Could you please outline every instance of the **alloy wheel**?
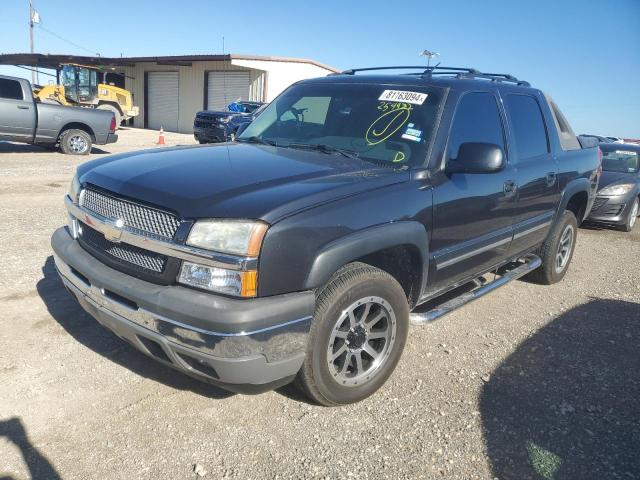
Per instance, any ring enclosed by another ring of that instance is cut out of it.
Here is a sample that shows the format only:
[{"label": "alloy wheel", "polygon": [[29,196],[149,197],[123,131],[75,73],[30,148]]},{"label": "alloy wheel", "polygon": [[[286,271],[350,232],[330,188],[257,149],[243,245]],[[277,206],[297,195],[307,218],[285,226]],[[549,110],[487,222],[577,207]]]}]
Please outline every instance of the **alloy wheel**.
[{"label": "alloy wheel", "polygon": [[574,229],[572,225],[567,225],[562,233],[558,248],[556,255],[555,269],[556,273],[561,273],[566,267],[570,259],[574,242]]},{"label": "alloy wheel", "polygon": [[636,199],[632,208],[629,224],[630,229],[633,228],[636,222],[639,212],[639,208],[640,202]]},{"label": "alloy wheel", "polygon": [[380,297],[372,296],[360,299],[344,310],[335,324],[330,336],[327,352],[327,359],[329,370],[335,381],[344,386],[356,386],[361,385],[371,380],[387,360],[395,342],[396,334],[396,317],[389,303]]},{"label": "alloy wheel", "polygon": [[76,153],[84,153],[87,148],[87,142],[81,135],[75,135],[69,139],[69,144],[72,151]]}]

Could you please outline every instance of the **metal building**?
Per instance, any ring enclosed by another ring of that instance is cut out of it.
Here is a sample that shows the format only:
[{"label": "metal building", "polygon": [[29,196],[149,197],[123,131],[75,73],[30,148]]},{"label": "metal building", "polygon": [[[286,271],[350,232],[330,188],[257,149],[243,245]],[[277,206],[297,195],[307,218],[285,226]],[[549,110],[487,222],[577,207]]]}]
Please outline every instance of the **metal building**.
[{"label": "metal building", "polygon": [[238,100],[271,101],[288,86],[299,80],[327,75],[337,70],[312,60],[293,58],[230,54],[220,55],[198,55],[147,57],[122,57],[116,58],[34,54],[0,54],[0,64],[27,65],[32,67],[55,68],[61,64],[70,63],[99,67],[110,72],[107,80],[132,91],[134,103],[140,108],[140,115],[133,119],[133,127],[156,129],[186,133],[191,133],[196,112],[205,109],[224,109],[230,103]]}]

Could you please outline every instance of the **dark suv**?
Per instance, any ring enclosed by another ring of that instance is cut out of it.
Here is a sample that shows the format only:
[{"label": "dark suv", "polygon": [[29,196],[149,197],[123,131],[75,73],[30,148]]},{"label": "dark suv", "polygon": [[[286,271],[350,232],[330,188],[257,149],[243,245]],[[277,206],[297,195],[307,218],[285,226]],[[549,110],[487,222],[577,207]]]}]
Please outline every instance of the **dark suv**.
[{"label": "dark suv", "polygon": [[224,142],[234,140],[239,130],[247,124],[251,123],[262,110],[265,104],[261,102],[238,102],[230,104],[227,111],[215,111],[205,110],[197,113],[194,122],[194,136],[195,140],[202,144]]},{"label": "dark suv", "polygon": [[[578,224],[588,215],[598,183],[600,163],[597,146],[583,147],[554,103],[540,91],[508,75],[484,74],[472,69],[408,67],[410,74],[362,75],[355,71],[299,82],[286,90],[232,143],[221,146],[194,146],[121,154],[80,165],[65,202],[70,218],[68,227],[57,229],[52,239],[56,265],[65,285],[98,321],[148,355],[190,375],[238,392],[258,392],[294,381],[314,400],[327,406],[359,401],[377,390],[393,372],[403,350],[411,321],[427,322],[524,274],[545,285],[560,281],[566,273],[574,250]],[[495,280],[487,284],[482,275],[495,272]]]}]

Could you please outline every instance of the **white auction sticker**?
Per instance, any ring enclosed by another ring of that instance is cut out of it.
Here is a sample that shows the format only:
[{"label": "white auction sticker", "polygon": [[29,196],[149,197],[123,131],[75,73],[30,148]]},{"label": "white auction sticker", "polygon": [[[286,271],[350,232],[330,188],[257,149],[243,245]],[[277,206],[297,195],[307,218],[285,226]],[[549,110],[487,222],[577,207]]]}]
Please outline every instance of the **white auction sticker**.
[{"label": "white auction sticker", "polygon": [[386,90],[380,95],[379,100],[382,101],[401,102],[414,104],[418,105],[422,105],[427,98],[428,94],[418,92],[406,91]]}]

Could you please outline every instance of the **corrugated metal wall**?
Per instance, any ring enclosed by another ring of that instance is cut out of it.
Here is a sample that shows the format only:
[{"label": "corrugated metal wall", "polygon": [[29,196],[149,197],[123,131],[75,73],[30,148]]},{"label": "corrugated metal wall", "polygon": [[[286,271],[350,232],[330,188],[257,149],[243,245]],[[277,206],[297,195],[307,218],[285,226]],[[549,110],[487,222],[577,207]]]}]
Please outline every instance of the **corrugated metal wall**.
[{"label": "corrugated metal wall", "polygon": [[249,70],[251,79],[250,100],[263,101],[264,95],[265,71],[249,69],[236,66],[227,61],[221,62],[213,62],[193,62],[191,66],[159,65],[149,62],[139,63],[132,67],[125,67],[124,72],[127,76],[125,80],[126,88],[130,90],[134,97],[134,102],[140,109],[140,115],[134,118],[134,127],[144,128],[144,82],[145,72],[154,71],[179,71],[179,98],[178,130],[183,133],[191,133],[193,129],[193,121],[196,113],[203,109],[205,83],[205,71],[245,71]]},{"label": "corrugated metal wall", "polygon": [[224,110],[230,103],[238,100],[242,100],[246,101],[251,99],[251,79],[249,71],[226,71],[222,72],[216,71],[210,71],[207,75],[208,83],[207,110]]}]

